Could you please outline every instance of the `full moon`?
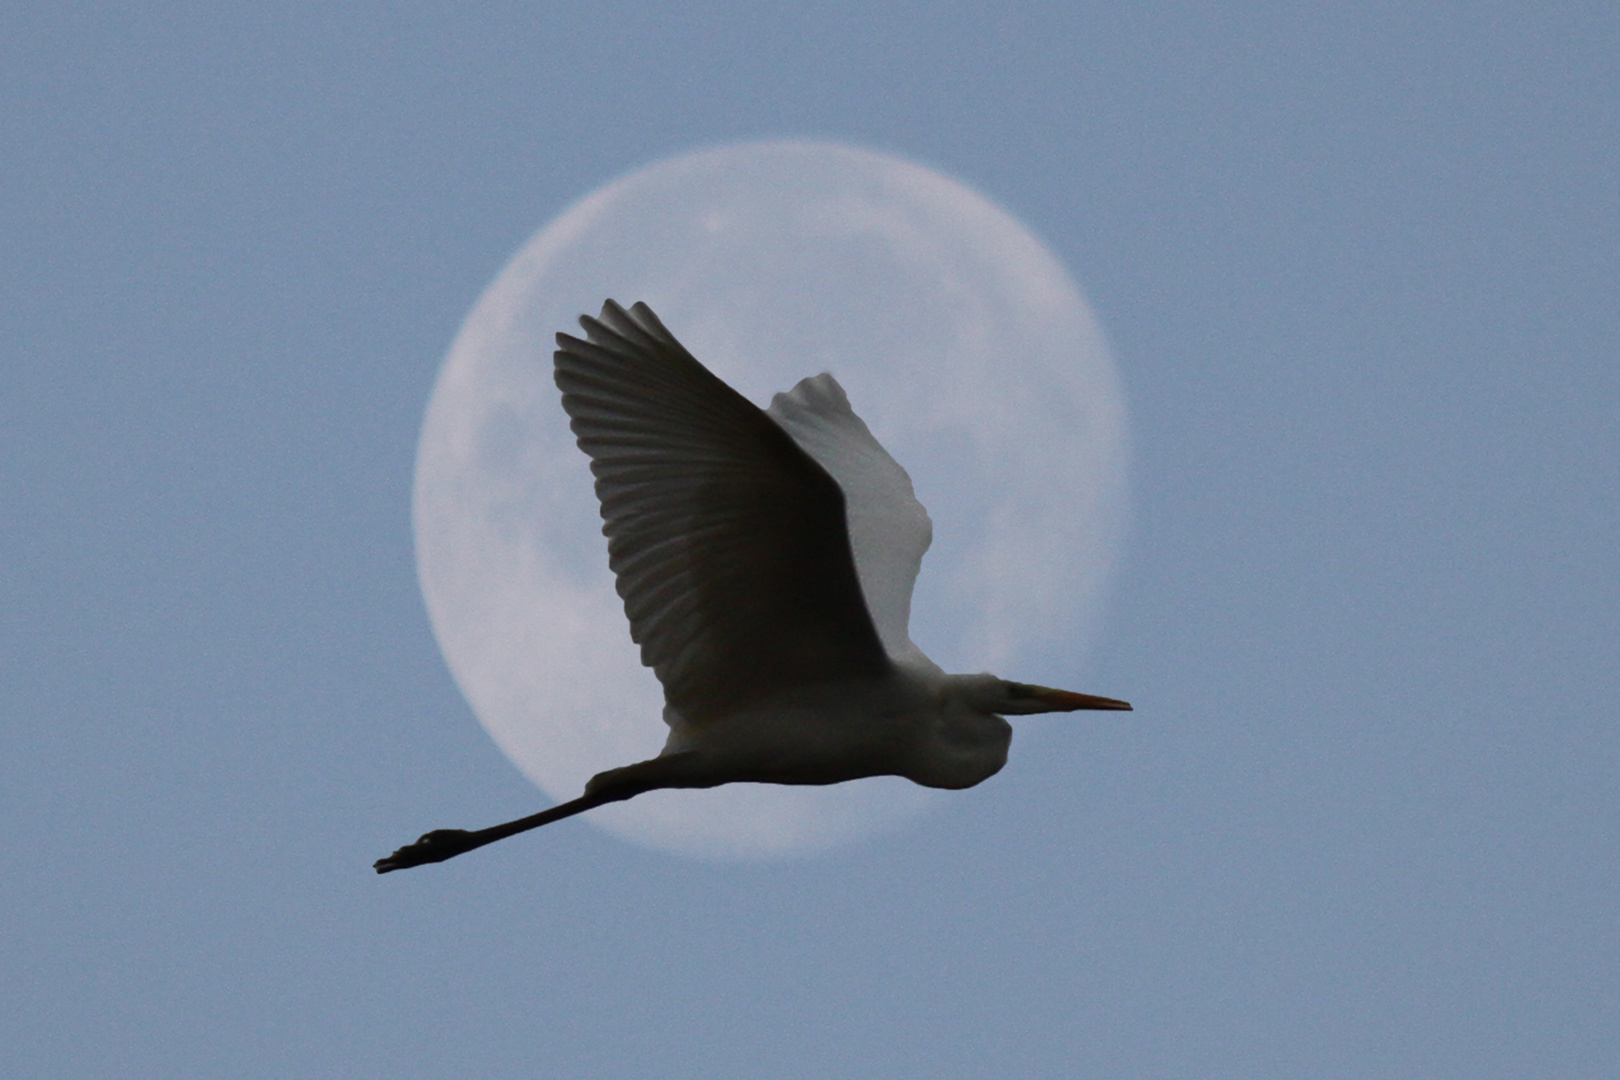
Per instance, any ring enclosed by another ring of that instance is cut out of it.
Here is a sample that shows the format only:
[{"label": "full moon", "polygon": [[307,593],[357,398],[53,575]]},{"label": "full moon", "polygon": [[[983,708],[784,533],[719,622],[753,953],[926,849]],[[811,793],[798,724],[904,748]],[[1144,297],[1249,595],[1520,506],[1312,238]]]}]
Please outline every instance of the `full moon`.
[{"label": "full moon", "polygon": [[[825,142],[762,142],[696,152],[647,166],[584,196],[526,243],[478,300],[449,350],[432,396],[418,445],[413,512],[419,576],[436,636],[455,678],[481,723],[512,763],[556,801],[576,796],[594,772],[655,756],[665,741],[661,687],[639,660],[611,575],[587,458],[576,447],[552,379],[553,337],[607,299],[646,301],[696,358],[760,406],[805,376],[832,371],[873,433],[908,471],[936,529],[915,593],[911,637],[947,671],[984,671],[1048,685],[1073,685],[1123,523],[1126,414],[1116,372],[1088,303],[1058,260],[1013,216],[960,182],[896,157]],[[833,846],[911,818],[941,796],[895,777],[820,788],[738,784],[703,791],[659,791],[590,812],[588,821],[643,844],[711,858],[772,856]]]}]

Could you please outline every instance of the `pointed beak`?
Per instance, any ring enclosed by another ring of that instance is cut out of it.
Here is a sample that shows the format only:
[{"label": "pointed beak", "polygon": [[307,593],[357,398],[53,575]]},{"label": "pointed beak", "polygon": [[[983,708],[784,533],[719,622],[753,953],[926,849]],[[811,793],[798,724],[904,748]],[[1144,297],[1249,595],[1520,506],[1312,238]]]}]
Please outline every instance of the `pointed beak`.
[{"label": "pointed beak", "polygon": [[1095,710],[1132,711],[1132,706],[1127,702],[1109,698],[1050,688],[1024,684],[1020,696],[1038,704],[1031,712]]}]

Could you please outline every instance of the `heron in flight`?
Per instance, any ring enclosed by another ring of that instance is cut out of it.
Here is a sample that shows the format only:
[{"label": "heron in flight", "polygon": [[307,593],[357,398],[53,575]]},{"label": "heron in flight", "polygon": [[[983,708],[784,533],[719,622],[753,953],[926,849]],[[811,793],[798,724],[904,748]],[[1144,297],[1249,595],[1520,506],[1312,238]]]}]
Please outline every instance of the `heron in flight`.
[{"label": "heron in flight", "polygon": [[554,376],[579,446],[591,459],[612,569],[643,664],[652,668],[665,690],[668,740],[658,757],[594,775],[580,797],[526,817],[477,831],[437,829],[373,864],[378,874],[433,863],[599,806],[662,788],[705,788],[736,782],[827,785],[870,776],[896,775],[933,788],[962,789],[981,783],[1005,765],[1012,732],[1005,716],[1062,711],[1131,709],[1122,701],[973,674],[946,674],[908,636],[911,592],[933,529],[905,471],[878,443],[830,373],[804,379],[763,411],[708,370],[681,345],[644,302],[626,309],[609,299],[598,318],[580,317],[586,339],[558,333]]}]

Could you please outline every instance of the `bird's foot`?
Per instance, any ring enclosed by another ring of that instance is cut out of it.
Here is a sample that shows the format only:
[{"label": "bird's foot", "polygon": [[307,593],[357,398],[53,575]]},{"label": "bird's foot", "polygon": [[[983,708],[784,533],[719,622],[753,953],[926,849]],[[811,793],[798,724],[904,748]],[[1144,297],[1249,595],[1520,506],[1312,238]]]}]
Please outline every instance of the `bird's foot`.
[{"label": "bird's foot", "polygon": [[458,829],[439,829],[425,834],[412,844],[402,847],[389,856],[374,863],[374,868],[378,874],[444,861],[478,846],[472,842],[473,833]]}]

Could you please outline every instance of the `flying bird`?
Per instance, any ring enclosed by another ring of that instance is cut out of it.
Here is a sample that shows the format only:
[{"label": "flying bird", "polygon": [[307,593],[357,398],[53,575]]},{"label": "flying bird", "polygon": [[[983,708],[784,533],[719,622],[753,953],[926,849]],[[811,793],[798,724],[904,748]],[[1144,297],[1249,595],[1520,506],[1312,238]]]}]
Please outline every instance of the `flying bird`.
[{"label": "flying bird", "polygon": [[1130,710],[1128,702],[972,674],[946,674],[908,636],[912,588],[933,529],[905,471],[878,443],[830,373],[806,378],[763,411],[708,370],[685,349],[643,302],[626,309],[608,299],[598,318],[580,317],[586,339],[558,333],[554,376],[579,446],[590,459],[613,571],[634,640],[664,688],[669,739],[658,757],[594,775],[580,797],[529,816],[481,830],[437,829],[373,864],[378,874],[432,863],[584,811],[662,788],[705,788],[736,782],[825,785],[877,775],[898,775],[930,788],[971,788],[1002,769],[1013,732],[1005,716],[1076,710]]}]

